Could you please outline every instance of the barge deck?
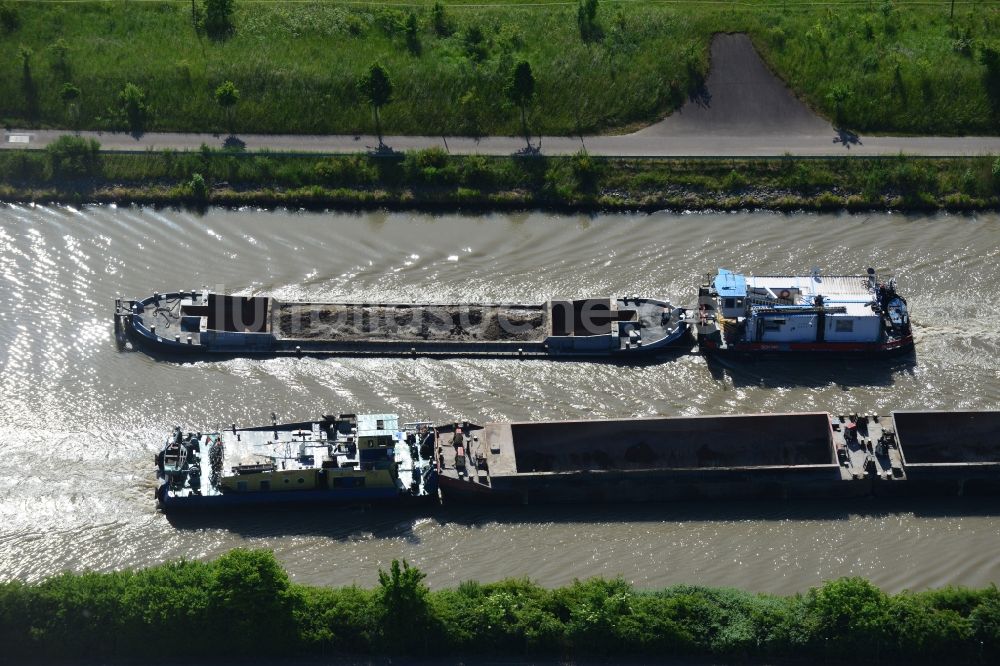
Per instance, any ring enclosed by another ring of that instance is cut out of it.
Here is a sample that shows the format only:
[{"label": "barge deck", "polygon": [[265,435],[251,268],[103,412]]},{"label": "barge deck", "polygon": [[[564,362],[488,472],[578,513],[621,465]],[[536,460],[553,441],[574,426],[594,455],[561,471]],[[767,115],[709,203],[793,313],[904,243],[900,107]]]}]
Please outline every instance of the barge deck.
[{"label": "barge deck", "polygon": [[626,419],[473,424],[466,421],[435,426],[427,421],[404,423],[394,414],[326,416],[318,420],[205,433],[173,433],[157,456],[158,504],[165,511],[297,503],[518,503],[589,503],[769,499],[833,499],[882,496],[1000,495],[1000,412],[897,412],[890,415],[807,413],[663,417]]},{"label": "barge deck", "polygon": [[772,498],[835,498],[877,496],[947,496],[1000,494],[1000,412],[897,412],[889,416],[815,413],[653,418],[617,420],[492,423],[461,436],[460,446],[451,446],[439,436],[436,462],[440,492],[445,502],[503,502],[525,504],[557,502],[597,502]]},{"label": "barge deck", "polygon": [[244,297],[194,290],[153,295],[141,300],[117,299],[115,305],[115,328],[119,341],[150,351],[167,354],[280,355],[292,354],[406,356],[504,356],[522,358],[572,357],[628,357],[661,353],[669,348],[691,342],[686,310],[663,300],[633,297],[550,300],[540,304],[496,303],[322,303],[284,302],[268,297]]}]

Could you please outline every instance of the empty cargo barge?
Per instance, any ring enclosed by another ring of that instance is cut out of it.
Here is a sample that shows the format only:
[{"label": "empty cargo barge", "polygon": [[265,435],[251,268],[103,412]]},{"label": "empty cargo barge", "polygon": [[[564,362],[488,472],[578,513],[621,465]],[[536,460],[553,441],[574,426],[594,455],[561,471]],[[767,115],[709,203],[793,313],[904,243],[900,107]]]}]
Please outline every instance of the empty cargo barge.
[{"label": "empty cargo barge", "polygon": [[298,354],[331,355],[377,355],[553,357],[628,357],[657,353],[674,345],[691,342],[685,310],[662,300],[632,297],[554,300],[539,304],[470,303],[460,304],[410,303],[405,304],[284,302],[267,296],[244,297],[194,290],[157,294],[141,300],[116,299],[115,328],[118,339],[148,351],[169,354],[277,355]]}]

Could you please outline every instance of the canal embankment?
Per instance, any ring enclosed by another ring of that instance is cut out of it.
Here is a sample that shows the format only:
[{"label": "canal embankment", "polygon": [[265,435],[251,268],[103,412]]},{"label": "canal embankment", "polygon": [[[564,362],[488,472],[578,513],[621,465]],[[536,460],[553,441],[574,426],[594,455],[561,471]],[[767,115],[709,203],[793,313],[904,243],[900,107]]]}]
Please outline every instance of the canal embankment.
[{"label": "canal embankment", "polygon": [[992,156],[947,158],[900,156],[832,158],[606,158],[581,152],[570,156],[509,156],[453,155],[437,148],[401,153],[334,155],[284,154],[203,148],[195,151],[102,152],[97,141],[67,136],[42,151],[10,150],[0,151],[0,200],[27,203],[94,203],[324,209],[389,209],[493,211],[533,209],[559,211],[743,210],[979,210],[1000,208],[1000,158]]}]

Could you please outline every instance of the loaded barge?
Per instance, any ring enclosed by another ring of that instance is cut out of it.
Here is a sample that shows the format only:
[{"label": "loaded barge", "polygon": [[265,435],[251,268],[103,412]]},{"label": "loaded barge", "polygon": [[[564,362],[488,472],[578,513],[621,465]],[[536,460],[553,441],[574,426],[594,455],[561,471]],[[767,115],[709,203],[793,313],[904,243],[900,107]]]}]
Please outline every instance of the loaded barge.
[{"label": "loaded barge", "polygon": [[155,294],[140,300],[117,299],[115,305],[115,331],[118,339],[149,351],[166,354],[279,355],[283,354],[409,356],[611,357],[655,354],[691,339],[685,309],[672,306],[668,301],[634,297],[552,300],[539,304],[470,303],[461,304],[409,303],[405,304],[284,302],[264,295],[247,297],[219,294],[204,289]]},{"label": "loaded barge", "polygon": [[466,422],[434,426],[428,421],[404,423],[394,414],[326,416],[319,420],[204,433],[174,431],[156,457],[158,505],[165,511],[299,503],[429,504],[582,502],[587,503],[760,498],[839,498],[873,496],[944,496],[1000,494],[1000,412],[913,412],[885,415],[802,413],[475,424]]},{"label": "loaded barge", "polygon": [[699,347],[704,353],[755,356],[775,354],[812,355],[884,355],[912,351],[913,339],[906,300],[897,293],[895,278],[881,281],[873,268],[868,268],[867,275],[825,276],[814,270],[809,276],[749,276],[722,269],[700,286],[696,330]]}]

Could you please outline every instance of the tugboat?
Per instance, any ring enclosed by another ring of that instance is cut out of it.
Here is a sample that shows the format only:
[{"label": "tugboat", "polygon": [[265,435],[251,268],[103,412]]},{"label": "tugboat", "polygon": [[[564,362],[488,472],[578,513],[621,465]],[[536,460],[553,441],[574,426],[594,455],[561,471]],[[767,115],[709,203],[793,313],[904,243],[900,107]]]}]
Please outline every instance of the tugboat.
[{"label": "tugboat", "polygon": [[174,431],[155,458],[159,486],[156,491],[157,506],[166,511],[288,504],[399,504],[437,500],[437,474],[434,462],[434,433],[427,423],[400,423],[397,414],[344,414],[313,421],[278,424],[273,414],[271,426],[237,429],[235,423],[229,430],[211,433]]},{"label": "tugboat", "polygon": [[120,344],[131,342],[137,347],[155,353],[240,356],[253,355],[501,356],[521,358],[560,357],[629,357],[659,353],[669,347],[691,341],[687,311],[662,300],[634,296],[572,300],[550,300],[541,304],[474,303],[458,304],[410,303],[404,304],[284,302],[265,296],[245,297],[195,290],[156,294],[141,300],[116,299],[115,308],[115,332]]},{"label": "tugboat", "polygon": [[700,351],[710,354],[731,354],[750,357],[768,353],[807,355],[886,355],[913,350],[913,339],[906,301],[897,291],[895,277],[883,282],[872,267],[864,275],[842,276],[823,276],[816,269],[809,276],[748,276],[723,269],[700,286],[696,330]]}]

